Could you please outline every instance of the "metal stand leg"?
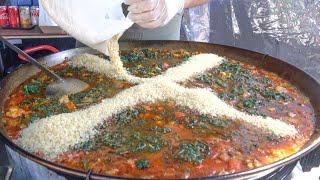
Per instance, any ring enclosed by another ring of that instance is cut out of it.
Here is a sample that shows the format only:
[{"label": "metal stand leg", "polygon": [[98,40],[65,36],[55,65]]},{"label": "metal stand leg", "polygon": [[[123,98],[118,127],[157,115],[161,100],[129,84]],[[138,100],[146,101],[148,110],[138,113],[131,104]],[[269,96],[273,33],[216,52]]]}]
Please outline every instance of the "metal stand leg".
[{"label": "metal stand leg", "polygon": [[13,170],[13,167],[12,167],[10,162],[8,158],[8,157],[4,144],[1,143],[1,140],[0,143],[0,179],[9,180],[10,180]]},{"label": "metal stand leg", "polygon": [[3,60],[1,54],[0,55],[0,78],[4,77],[4,67]]}]

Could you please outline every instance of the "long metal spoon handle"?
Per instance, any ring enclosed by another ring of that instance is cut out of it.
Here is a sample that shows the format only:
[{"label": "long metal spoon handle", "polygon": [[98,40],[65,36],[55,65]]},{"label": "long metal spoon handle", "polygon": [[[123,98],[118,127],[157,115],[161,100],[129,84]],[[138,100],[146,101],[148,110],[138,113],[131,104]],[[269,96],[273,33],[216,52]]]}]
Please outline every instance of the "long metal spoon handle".
[{"label": "long metal spoon handle", "polygon": [[36,60],[20,49],[16,46],[12,44],[2,36],[0,36],[0,40],[14,51],[19,54],[21,54],[26,57],[27,60],[32,64],[36,66],[40,69],[44,71],[53,78],[59,81],[63,82],[64,80],[59,76],[55,73],[50,70],[41,64]]}]

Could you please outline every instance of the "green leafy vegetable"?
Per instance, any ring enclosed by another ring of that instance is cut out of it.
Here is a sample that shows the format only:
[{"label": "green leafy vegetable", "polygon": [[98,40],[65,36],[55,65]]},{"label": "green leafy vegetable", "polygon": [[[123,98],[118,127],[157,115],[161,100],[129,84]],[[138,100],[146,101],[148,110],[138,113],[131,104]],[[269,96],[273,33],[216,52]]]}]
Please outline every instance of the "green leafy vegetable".
[{"label": "green leafy vegetable", "polygon": [[23,86],[23,91],[26,95],[31,94],[35,94],[40,92],[40,87],[41,89],[42,83],[39,81],[32,81],[32,82]]},{"label": "green leafy vegetable", "polygon": [[92,140],[88,140],[90,141],[83,142],[75,145],[74,148],[76,150],[81,150],[79,149],[84,150],[89,150],[93,147],[94,143]]},{"label": "green leafy vegetable", "polygon": [[140,159],[136,161],[135,164],[137,168],[141,170],[144,169],[151,167],[150,166],[149,161],[146,159]]},{"label": "green leafy vegetable", "polygon": [[106,133],[104,137],[104,143],[109,146],[114,147],[118,147],[122,146],[124,140],[121,133],[117,132],[113,132],[115,133]]},{"label": "green leafy vegetable", "polygon": [[162,127],[164,128],[157,126],[155,126],[151,128],[151,130],[156,132],[159,133],[166,134],[171,132],[172,130],[170,128]]},{"label": "green leafy vegetable", "polygon": [[179,148],[175,154],[175,158],[182,161],[186,162],[190,162],[196,164],[201,164],[206,157],[211,153],[211,149],[210,148],[205,142],[200,141],[197,141],[193,142],[185,142],[181,144],[180,144]]},{"label": "green leafy vegetable", "polygon": [[220,127],[225,127],[229,125],[230,125],[230,121],[219,119],[210,119],[208,120],[209,124]]},{"label": "green leafy vegetable", "polygon": [[40,116],[38,114],[34,113],[32,113],[32,115],[30,117],[30,122],[32,123],[40,119]]},{"label": "green leafy vegetable", "polygon": [[116,123],[120,125],[128,124],[131,120],[137,118],[137,117],[139,113],[140,112],[136,109],[126,109],[128,110],[123,110],[123,111],[113,116],[113,118],[117,120]]}]

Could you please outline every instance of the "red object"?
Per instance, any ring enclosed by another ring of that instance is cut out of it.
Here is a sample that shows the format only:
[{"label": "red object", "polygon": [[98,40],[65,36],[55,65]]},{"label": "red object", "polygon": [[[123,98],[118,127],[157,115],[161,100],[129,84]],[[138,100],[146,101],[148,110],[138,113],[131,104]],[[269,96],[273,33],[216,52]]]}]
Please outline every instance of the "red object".
[{"label": "red object", "polygon": [[4,27],[9,26],[9,20],[8,15],[7,6],[0,6],[0,27]]},{"label": "red object", "polygon": [[[60,51],[56,48],[50,45],[40,45],[38,46],[37,46],[29,48],[24,49],[23,51],[28,54],[33,53],[38,51],[47,50],[52,52],[55,53],[59,52]],[[29,62],[23,55],[20,54],[18,55],[19,59],[20,59],[24,61]]]},{"label": "red object", "polygon": [[18,7],[16,6],[9,6],[8,9],[9,22],[10,26],[11,27],[15,28],[20,26],[19,11]]}]

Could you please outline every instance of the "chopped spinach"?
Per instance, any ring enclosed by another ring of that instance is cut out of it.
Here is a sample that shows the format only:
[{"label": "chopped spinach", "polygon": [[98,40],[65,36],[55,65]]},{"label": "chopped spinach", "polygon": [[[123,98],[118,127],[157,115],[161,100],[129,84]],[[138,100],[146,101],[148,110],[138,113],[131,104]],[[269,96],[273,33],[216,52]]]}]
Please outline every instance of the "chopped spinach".
[{"label": "chopped spinach", "polygon": [[126,109],[119,113],[114,115],[113,118],[116,119],[116,123],[120,125],[128,124],[131,120],[137,118],[138,114],[139,114],[139,110],[135,109]]},{"label": "chopped spinach", "polygon": [[[163,63],[168,64],[170,64],[170,67],[174,67],[182,61],[184,61],[188,59],[192,54],[186,51],[182,50],[174,51],[158,50],[146,48],[141,50],[137,49],[133,50],[128,53],[123,53],[121,57],[122,61],[124,61],[126,68],[127,66],[127,71],[131,73],[131,74],[138,75],[141,77],[149,77],[161,74],[162,72],[168,68],[168,67],[163,65]],[[168,63],[167,61],[168,59],[174,60]],[[156,63],[152,62],[156,59]],[[132,62],[136,63],[133,66]]]},{"label": "chopped spinach", "polygon": [[215,83],[221,87],[225,87],[224,88],[228,86],[222,81],[223,80],[218,79],[216,81],[215,79]]},{"label": "chopped spinach", "polygon": [[124,141],[124,139],[121,133],[117,132],[112,132],[114,133],[106,133],[104,137],[104,143],[108,146],[115,147],[119,147],[123,145]]},{"label": "chopped spinach", "polygon": [[225,127],[231,124],[231,122],[230,121],[214,118],[212,119],[210,119],[208,120],[209,124],[219,127]]},{"label": "chopped spinach", "polygon": [[42,86],[43,85],[42,82],[38,81],[35,80],[35,81],[30,82],[30,83],[23,86],[23,91],[26,95],[30,94],[34,94],[39,93]]},{"label": "chopped spinach", "polygon": [[262,103],[261,101],[255,98],[247,98],[249,99],[245,99],[242,103],[243,107],[248,108],[254,108],[259,107]]},{"label": "chopped spinach", "polygon": [[29,120],[32,124],[33,123],[41,118],[39,115],[40,114],[32,113]]},{"label": "chopped spinach", "polygon": [[84,106],[89,105],[95,103],[97,103],[99,99],[101,99],[106,98],[107,94],[107,90],[108,88],[104,85],[99,85],[95,87],[94,87],[88,91],[78,93],[70,95],[70,100],[78,106]]},{"label": "chopped spinach", "polygon": [[135,151],[143,151],[146,147],[147,149],[147,144],[144,142],[139,142],[135,148]]},{"label": "chopped spinach", "polygon": [[156,152],[160,151],[164,144],[164,141],[159,137],[155,137],[149,136],[151,137],[147,137],[146,140],[148,148],[148,151],[151,152]]},{"label": "chopped spinach", "polygon": [[134,148],[130,150],[136,152],[140,151],[157,152],[161,150],[165,143],[164,142],[160,135],[156,135],[152,134],[148,135],[144,135],[140,133],[135,133],[129,140]]},{"label": "chopped spinach", "polygon": [[144,58],[143,54],[140,52],[134,52],[124,55],[122,55],[121,58],[123,61],[133,62],[141,60]]},{"label": "chopped spinach", "polygon": [[186,127],[190,129],[193,129],[197,127],[200,128],[208,128],[207,124],[206,119],[200,119],[202,118],[196,119],[197,118],[193,119],[190,119],[189,121],[189,118],[186,122]]},{"label": "chopped spinach", "polygon": [[199,128],[204,129],[208,129],[210,125],[218,127],[225,127],[231,124],[231,122],[227,120],[221,118],[217,118],[211,117],[207,115],[199,115],[199,117],[197,118],[193,118],[187,117],[185,121],[186,127],[190,129]]},{"label": "chopped spinach", "polygon": [[200,141],[196,141],[194,142],[184,142],[180,144],[178,149],[175,153],[174,157],[178,160],[186,162],[190,162],[196,164],[201,164],[206,157],[211,154],[211,149],[207,143]]},{"label": "chopped spinach", "polygon": [[165,134],[170,133],[172,130],[170,128],[162,127],[164,128],[157,126],[155,126],[151,128],[151,130],[157,132],[155,133],[160,133]]},{"label": "chopped spinach", "polygon": [[135,164],[137,168],[142,170],[143,169],[149,168],[150,167],[149,160],[145,159],[140,159],[136,161]]},{"label": "chopped spinach", "polygon": [[209,76],[205,75],[201,75],[197,77],[197,79],[207,84],[211,84],[212,80],[213,79]]},{"label": "chopped spinach", "polygon": [[289,101],[291,99],[290,96],[287,95],[283,93],[278,92],[274,89],[268,88],[261,90],[262,97],[263,96],[267,98],[272,100],[276,100]]},{"label": "chopped spinach", "polygon": [[[162,134],[166,134],[171,132],[171,128],[163,128],[156,126],[153,127],[144,131],[139,132],[139,129],[143,128],[140,123],[129,123],[133,119],[137,118],[138,110],[129,109],[122,112],[115,116],[114,117],[118,118],[115,123],[118,127],[116,131],[112,132],[106,132],[104,136],[104,144],[111,147],[116,148],[118,153],[125,152],[140,152],[144,151],[153,153],[161,150],[165,144],[165,142],[162,138]],[[144,122],[146,121],[138,120],[138,122]]]},{"label": "chopped spinach", "polygon": [[227,92],[225,93],[219,93],[218,96],[219,98],[227,100],[234,100],[236,97],[236,95],[232,93]]},{"label": "chopped spinach", "polygon": [[[276,91],[272,85],[271,80],[265,77],[257,76],[252,74],[250,70],[244,68],[238,63],[234,63],[225,61],[218,67],[213,69],[207,73],[196,78],[198,80],[206,84],[211,86],[215,84],[221,87],[218,93],[218,95],[221,99],[229,101],[235,101],[236,107],[245,111],[251,114],[257,114],[259,109],[260,108],[267,105],[268,103],[272,103],[272,101],[283,101],[287,102],[293,99],[287,94]],[[223,77],[220,77],[222,73]]]},{"label": "chopped spinach", "polygon": [[32,110],[36,111],[43,114],[44,116],[45,117],[46,117],[58,114],[64,113],[68,113],[70,111],[62,104],[60,104],[58,99],[51,99],[43,103],[41,103],[32,107]]},{"label": "chopped spinach", "polygon": [[79,149],[84,150],[89,150],[93,147],[94,143],[92,140],[88,140],[90,141],[86,141],[81,143],[76,144],[73,149],[77,150],[81,150]]}]

